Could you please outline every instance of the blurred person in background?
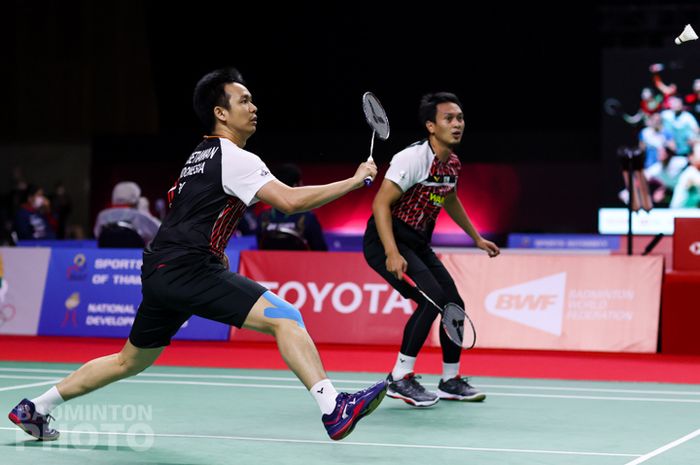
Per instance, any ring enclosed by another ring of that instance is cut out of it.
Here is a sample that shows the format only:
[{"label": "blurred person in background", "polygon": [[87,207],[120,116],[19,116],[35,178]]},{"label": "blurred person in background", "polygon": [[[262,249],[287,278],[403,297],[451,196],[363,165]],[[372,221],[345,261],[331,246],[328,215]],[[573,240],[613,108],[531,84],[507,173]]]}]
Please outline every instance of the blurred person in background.
[{"label": "blurred person in background", "polygon": [[669,109],[662,112],[661,117],[664,129],[672,134],[675,142],[676,152],[677,155],[686,156],[691,153],[692,148],[690,144],[698,137],[699,131],[699,127],[697,121],[693,115],[684,109],[682,100],[678,97],[673,96],[669,100]]},{"label": "blurred person in background", "polygon": [[660,91],[663,96],[663,99],[661,105],[662,109],[671,109],[670,99],[678,93],[678,86],[674,83],[668,84],[664,83],[659,73],[664,70],[664,65],[660,63],[655,63],[650,65],[649,69],[652,74],[652,80],[656,88]]},{"label": "blurred person in background", "polygon": [[138,247],[137,243],[130,238],[135,235],[129,231],[137,233],[142,240],[144,245],[148,245],[154,238],[160,226],[160,222],[150,214],[145,214],[137,208],[141,197],[141,190],[137,183],[126,181],[115,184],[112,194],[112,205],[98,214],[94,228],[94,233],[100,247]]},{"label": "blurred person in background", "polygon": [[696,208],[700,207],[700,141],[693,143],[693,150],[691,154],[688,158],[688,165],[679,176],[678,181],[673,192],[673,196],[670,203],[670,208]]},{"label": "blurred person in background", "polygon": [[141,196],[139,199],[137,206],[137,210],[149,217],[160,226],[161,220],[152,214],[150,210],[150,202],[147,197]]},{"label": "blurred person in background", "polygon": [[45,196],[42,188],[35,185],[29,185],[24,193],[23,200],[16,213],[14,226],[17,236],[20,240],[43,239],[52,239],[56,238],[57,220],[51,215],[50,200]]},{"label": "blurred person in background", "polygon": [[[682,172],[688,164],[688,157],[684,156],[677,156],[671,149],[672,143],[668,148],[664,147],[660,148],[657,152],[657,161],[644,170],[644,174],[648,181],[652,195],[653,204],[660,207],[668,207],[672,197],[674,189]],[[623,192],[627,195],[626,188]],[[623,201],[627,202],[626,197]]]},{"label": "blurred person in background", "polygon": [[667,148],[675,152],[675,144],[672,133],[668,130],[664,128],[661,116],[657,113],[649,115],[646,121],[646,127],[640,131],[639,138],[639,147],[645,151],[645,162],[644,167],[648,168],[658,161],[660,151],[665,151]]},{"label": "blurred person in background", "polygon": [[694,79],[692,86],[692,93],[685,96],[685,103],[688,108],[693,112],[696,117],[700,116],[700,79]]},{"label": "blurred person in background", "polygon": [[65,186],[61,180],[55,185],[54,192],[50,195],[50,199],[53,215],[55,216],[57,223],[56,236],[59,240],[67,238],[68,222],[72,209],[72,201],[66,190]]},{"label": "blurred person in background", "polygon": [[[306,250],[327,251],[328,249],[321,226],[315,214],[309,211],[288,215],[274,208],[261,212],[258,217],[258,243],[260,249],[295,250]],[[273,173],[278,180],[291,187],[303,186],[300,168],[294,164],[284,164],[274,169]]]}]

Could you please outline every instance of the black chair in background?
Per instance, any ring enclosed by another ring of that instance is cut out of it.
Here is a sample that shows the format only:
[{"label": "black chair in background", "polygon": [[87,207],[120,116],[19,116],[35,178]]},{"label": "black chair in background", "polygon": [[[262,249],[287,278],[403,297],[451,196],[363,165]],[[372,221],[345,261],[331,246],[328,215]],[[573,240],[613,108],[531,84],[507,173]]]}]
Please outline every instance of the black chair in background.
[{"label": "black chair in background", "polygon": [[266,229],[261,234],[258,239],[258,246],[260,250],[310,250],[309,245],[305,238],[300,235],[297,230],[273,224],[268,224]]},{"label": "black chair in background", "polygon": [[98,247],[103,248],[144,248],[145,244],[144,240],[138,233],[131,223],[123,221],[111,223],[104,226],[98,238]]}]

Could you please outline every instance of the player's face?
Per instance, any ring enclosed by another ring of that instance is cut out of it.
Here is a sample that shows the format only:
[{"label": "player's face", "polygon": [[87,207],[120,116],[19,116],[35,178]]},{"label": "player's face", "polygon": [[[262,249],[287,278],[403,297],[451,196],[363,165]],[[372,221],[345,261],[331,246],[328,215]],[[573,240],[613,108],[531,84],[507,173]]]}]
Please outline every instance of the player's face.
[{"label": "player's face", "polygon": [[461,141],[465,125],[463,112],[457,104],[450,102],[437,104],[436,111],[435,123],[428,122],[428,130],[437,140],[448,146],[456,146]]},{"label": "player's face", "polygon": [[226,126],[233,131],[249,136],[253,134],[256,130],[257,124],[257,108],[252,101],[252,96],[246,87],[238,83],[225,84],[224,90],[229,97],[229,109],[224,109],[226,117]]}]

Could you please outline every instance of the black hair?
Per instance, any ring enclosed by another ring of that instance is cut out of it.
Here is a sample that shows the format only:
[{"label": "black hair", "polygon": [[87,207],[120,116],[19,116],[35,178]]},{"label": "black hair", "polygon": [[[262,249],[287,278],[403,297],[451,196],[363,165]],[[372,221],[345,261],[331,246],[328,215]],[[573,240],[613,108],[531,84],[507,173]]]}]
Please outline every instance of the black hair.
[{"label": "black hair", "polygon": [[217,105],[229,109],[228,99],[229,98],[224,89],[224,85],[232,83],[239,83],[245,86],[245,82],[240,72],[236,69],[232,67],[227,67],[210,72],[201,78],[195,87],[193,98],[193,107],[197,116],[207,130],[211,132],[215,126],[215,119],[213,110]]},{"label": "black hair", "polygon": [[459,99],[455,94],[447,92],[438,92],[434,93],[429,93],[422,96],[419,108],[419,115],[421,124],[424,125],[427,121],[435,122],[437,107],[440,103],[450,102],[458,105],[462,109],[462,105]]}]

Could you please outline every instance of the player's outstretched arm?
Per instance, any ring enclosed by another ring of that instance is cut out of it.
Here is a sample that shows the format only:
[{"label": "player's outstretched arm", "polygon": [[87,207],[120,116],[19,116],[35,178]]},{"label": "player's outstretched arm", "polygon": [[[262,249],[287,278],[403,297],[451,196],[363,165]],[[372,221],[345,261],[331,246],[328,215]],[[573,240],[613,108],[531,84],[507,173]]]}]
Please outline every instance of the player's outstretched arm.
[{"label": "player's outstretched arm", "polygon": [[362,162],[353,176],[344,180],[323,185],[292,187],[276,180],[267,183],[255,193],[257,198],[286,214],[291,214],[310,210],[330,202],[346,194],[351,191],[364,186],[364,180],[367,176],[374,178],[377,173],[377,168],[374,162]]},{"label": "player's outstretched arm", "polygon": [[449,215],[474,241],[477,247],[487,252],[490,257],[494,257],[500,254],[500,250],[496,244],[483,238],[474,227],[461,202],[455,193],[447,195],[443,206]]}]

